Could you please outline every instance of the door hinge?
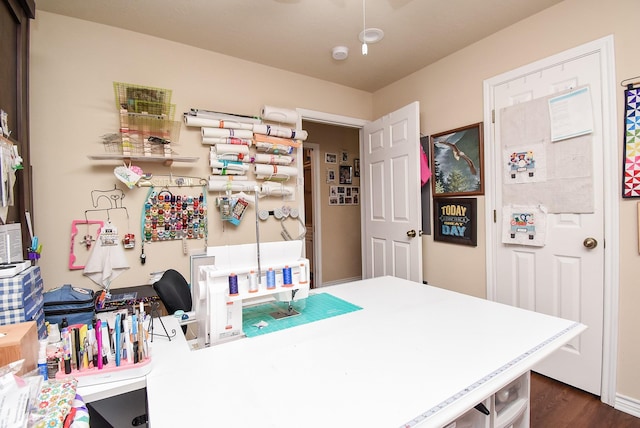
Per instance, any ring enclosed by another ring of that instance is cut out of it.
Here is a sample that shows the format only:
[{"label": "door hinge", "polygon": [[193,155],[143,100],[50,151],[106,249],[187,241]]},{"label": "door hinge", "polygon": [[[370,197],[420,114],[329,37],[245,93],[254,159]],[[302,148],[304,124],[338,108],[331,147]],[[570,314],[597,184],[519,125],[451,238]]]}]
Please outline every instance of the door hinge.
[{"label": "door hinge", "polygon": [[493,220],[495,224],[497,221],[497,212],[494,208],[493,213]]},{"label": "door hinge", "polygon": [[496,124],[495,123],[495,109],[493,109],[491,115],[491,117],[492,123]]}]

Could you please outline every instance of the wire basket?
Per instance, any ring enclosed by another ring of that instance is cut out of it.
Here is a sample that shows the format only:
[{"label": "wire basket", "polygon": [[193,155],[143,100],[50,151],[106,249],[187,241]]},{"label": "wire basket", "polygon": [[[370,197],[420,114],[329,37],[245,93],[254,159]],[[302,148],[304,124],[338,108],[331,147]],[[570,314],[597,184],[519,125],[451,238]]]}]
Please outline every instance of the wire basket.
[{"label": "wire basket", "polygon": [[165,116],[131,113],[121,110],[120,120],[122,140],[122,146],[123,154],[138,155],[161,155],[168,156],[172,154],[171,147],[171,143],[178,140],[182,122],[169,120]]},{"label": "wire basket", "polygon": [[172,90],[168,89],[158,88],[119,82],[114,82],[114,89],[116,101],[116,106],[118,110],[126,110],[131,113],[137,113],[155,115],[164,115],[170,120],[174,120],[175,110],[175,105],[171,104]]},{"label": "wire basket", "polygon": [[119,82],[114,82],[114,89],[116,100],[116,105],[120,113],[120,132],[121,138],[120,151],[123,155],[148,156],[168,156],[172,155],[171,143],[178,140],[182,122],[173,120],[175,116],[175,105],[170,103],[172,91],[168,89],[150,87]]}]

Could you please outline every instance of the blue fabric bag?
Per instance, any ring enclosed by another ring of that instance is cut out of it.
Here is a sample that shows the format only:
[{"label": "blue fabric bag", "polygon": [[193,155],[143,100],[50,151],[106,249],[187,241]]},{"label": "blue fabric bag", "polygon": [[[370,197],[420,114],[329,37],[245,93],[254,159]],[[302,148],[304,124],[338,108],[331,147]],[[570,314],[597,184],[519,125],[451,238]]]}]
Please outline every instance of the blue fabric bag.
[{"label": "blue fabric bag", "polygon": [[51,324],[57,324],[60,328],[63,318],[66,318],[68,325],[79,324],[91,324],[95,316],[94,290],[75,287],[69,284],[62,285],[64,286],[49,290],[44,293],[44,310],[45,320]]}]

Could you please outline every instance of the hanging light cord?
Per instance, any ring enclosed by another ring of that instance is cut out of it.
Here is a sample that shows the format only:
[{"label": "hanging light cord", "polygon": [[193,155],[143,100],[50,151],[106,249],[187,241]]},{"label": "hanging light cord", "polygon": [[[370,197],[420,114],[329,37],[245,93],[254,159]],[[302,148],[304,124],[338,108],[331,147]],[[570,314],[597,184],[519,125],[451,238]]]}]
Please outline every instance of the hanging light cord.
[{"label": "hanging light cord", "polygon": [[362,55],[367,55],[368,53],[368,47],[366,41],[366,0],[363,0],[363,22],[362,43],[363,41],[362,48]]}]

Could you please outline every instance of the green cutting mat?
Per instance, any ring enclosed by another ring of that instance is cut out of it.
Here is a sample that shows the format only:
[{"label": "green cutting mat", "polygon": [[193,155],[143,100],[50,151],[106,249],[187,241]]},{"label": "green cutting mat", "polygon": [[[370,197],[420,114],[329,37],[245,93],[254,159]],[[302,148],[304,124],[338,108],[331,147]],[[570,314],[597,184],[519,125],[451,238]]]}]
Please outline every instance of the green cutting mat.
[{"label": "green cutting mat", "polygon": [[[253,337],[297,326],[344,314],[362,309],[362,308],[327,293],[311,294],[306,300],[304,308],[300,309],[295,301],[293,306],[301,313],[299,315],[278,319],[273,318],[269,313],[281,310],[286,310],[287,306],[287,302],[272,302],[252,307],[243,308],[243,330],[247,337]],[[265,321],[268,325],[261,328],[254,326],[261,321]]]}]

